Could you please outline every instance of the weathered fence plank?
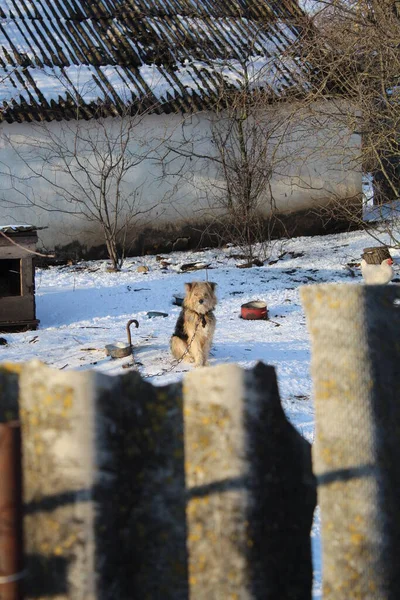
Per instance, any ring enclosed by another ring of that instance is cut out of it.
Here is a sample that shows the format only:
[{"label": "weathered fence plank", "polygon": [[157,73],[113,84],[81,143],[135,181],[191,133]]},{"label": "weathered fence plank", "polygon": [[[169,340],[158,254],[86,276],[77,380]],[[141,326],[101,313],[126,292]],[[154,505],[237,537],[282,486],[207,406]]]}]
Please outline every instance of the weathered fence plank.
[{"label": "weathered fence plank", "polygon": [[36,362],[23,366],[16,386],[14,373],[0,372],[0,382],[8,392],[7,407],[13,414],[18,403],[23,429],[25,488],[25,527],[30,575],[27,581],[27,599],[52,598],[59,600],[159,600],[200,600],[311,599],[310,529],[315,501],[315,483],[312,475],[310,445],[288,424],[281,407],[273,368],[260,365],[248,373],[233,364],[199,370],[188,375],[183,383],[157,388],[144,381],[135,373],[113,378],[93,372],[56,372]]},{"label": "weathered fence plank", "polygon": [[400,571],[398,567],[400,552],[400,309],[397,303],[400,297],[400,286],[364,286],[343,284],[310,286],[303,288],[301,294],[312,339],[312,371],[315,391],[316,437],[313,449],[314,471],[317,477],[319,502],[321,509],[323,560],[323,600],[390,600],[398,597],[400,588]]},{"label": "weathered fence plank", "polygon": [[311,468],[310,446],[286,419],[280,402],[274,368],[259,364],[253,371],[245,372],[233,365],[204,370],[190,374],[184,383],[185,417],[185,448],[188,495],[188,514],[191,597],[197,600],[242,599],[309,599],[311,595],[312,571],[311,567],[310,532],[316,500],[315,483]]},{"label": "weathered fence plank", "polygon": [[184,599],[188,597],[185,509],[185,484],[183,464],[183,434],[181,387],[156,388],[145,382],[135,373],[119,378],[108,377],[94,372],[60,372],[32,362],[23,369],[20,379],[20,404],[23,427],[27,549],[35,558],[34,576],[29,579],[34,599],[44,583],[49,591],[46,595],[74,600],[147,598]]}]

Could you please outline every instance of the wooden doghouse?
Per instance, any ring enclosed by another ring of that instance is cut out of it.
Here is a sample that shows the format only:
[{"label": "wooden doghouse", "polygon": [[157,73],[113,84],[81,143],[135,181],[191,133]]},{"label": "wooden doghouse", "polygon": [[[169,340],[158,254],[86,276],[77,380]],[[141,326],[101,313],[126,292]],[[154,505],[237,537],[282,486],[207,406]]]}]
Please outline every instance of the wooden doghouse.
[{"label": "wooden doghouse", "polygon": [[35,251],[37,240],[37,228],[27,225],[0,226],[0,331],[24,331],[30,329],[36,329],[39,322],[36,318],[33,254],[29,251]]}]

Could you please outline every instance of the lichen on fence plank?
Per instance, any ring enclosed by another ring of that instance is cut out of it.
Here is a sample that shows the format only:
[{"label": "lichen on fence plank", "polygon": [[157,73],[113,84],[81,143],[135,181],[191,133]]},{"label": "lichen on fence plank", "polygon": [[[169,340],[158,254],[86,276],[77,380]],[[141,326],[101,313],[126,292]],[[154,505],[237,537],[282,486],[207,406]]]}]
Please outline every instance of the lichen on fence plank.
[{"label": "lichen on fence plank", "polygon": [[301,290],[312,340],[312,372],[314,383],[316,419],[316,438],[313,450],[313,461],[318,483],[318,494],[321,510],[323,561],[323,597],[329,600],[389,600],[398,596],[400,585],[398,558],[400,554],[400,463],[399,450],[400,428],[400,329],[399,286],[324,285],[306,286]]},{"label": "lichen on fence plank", "polygon": [[17,405],[22,423],[24,459],[25,509],[25,536],[29,574],[25,599],[51,598],[59,600],[130,600],[134,598],[172,600],[263,599],[290,598],[309,600],[311,593],[310,529],[315,500],[315,485],[311,472],[311,447],[286,420],[281,406],[273,368],[260,365],[248,373],[233,364],[196,370],[181,383],[155,388],[135,373],[112,378],[95,372],[55,371],[35,361],[22,366],[17,381],[9,369],[0,374],[0,382]]}]

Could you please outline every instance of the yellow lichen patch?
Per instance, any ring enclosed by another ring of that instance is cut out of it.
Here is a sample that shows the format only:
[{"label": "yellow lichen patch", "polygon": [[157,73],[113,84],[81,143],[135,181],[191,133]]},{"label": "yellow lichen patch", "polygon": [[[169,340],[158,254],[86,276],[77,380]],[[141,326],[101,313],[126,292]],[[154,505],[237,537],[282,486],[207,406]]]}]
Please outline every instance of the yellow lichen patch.
[{"label": "yellow lichen patch", "polygon": [[216,543],[218,541],[218,537],[215,531],[211,530],[206,533],[207,537],[212,543]]},{"label": "yellow lichen patch", "polygon": [[40,442],[36,442],[35,445],[35,449],[34,447],[35,454],[39,456],[43,455],[44,449],[44,447],[42,443]]},{"label": "yellow lichen patch", "polygon": [[200,437],[199,442],[199,444],[204,448],[208,447],[209,446],[211,442],[211,437],[208,435],[204,434]]},{"label": "yellow lichen patch", "polygon": [[194,474],[200,477],[203,477],[205,474],[205,470],[202,466],[198,465],[196,466],[195,466],[193,470]]},{"label": "yellow lichen patch", "polygon": [[56,546],[53,551],[54,555],[61,556],[63,553],[63,548],[60,546]]},{"label": "yellow lichen patch", "polygon": [[73,387],[58,385],[51,389],[50,393],[56,406],[61,408],[60,412],[61,416],[66,417],[68,416],[73,405],[74,393]]},{"label": "yellow lichen patch", "polygon": [[191,528],[189,539],[191,541],[196,541],[202,539],[203,535],[203,525],[200,523],[194,523]]},{"label": "yellow lichen patch", "polygon": [[322,400],[326,400],[334,396],[338,396],[338,384],[336,380],[332,379],[325,380],[319,381],[319,385],[317,391],[318,395],[318,399]]},{"label": "yellow lichen patch", "polygon": [[65,549],[68,549],[72,547],[77,540],[77,536],[76,534],[72,534],[67,537],[68,538],[64,541],[63,545]]},{"label": "yellow lichen patch", "polygon": [[60,527],[60,523],[57,521],[53,519],[48,519],[46,524],[47,524],[48,527],[54,531],[59,531]]},{"label": "yellow lichen patch", "polygon": [[332,309],[337,310],[337,309],[341,309],[341,301],[337,299],[332,299],[328,302],[328,306]]},{"label": "yellow lichen patch", "polygon": [[353,533],[351,536],[351,543],[357,546],[361,546],[362,544],[365,540],[365,536],[359,533]]},{"label": "yellow lichen patch", "polygon": [[355,519],[354,519],[356,523],[360,524],[364,524],[365,522],[365,518],[360,515],[356,515]]},{"label": "yellow lichen patch", "polygon": [[20,375],[22,371],[23,365],[23,363],[17,363],[5,362],[1,364],[0,369],[0,373],[12,373]]},{"label": "yellow lichen patch", "polygon": [[197,513],[197,511],[201,510],[203,507],[208,505],[210,501],[209,497],[207,496],[208,497],[199,498],[195,498],[191,500],[187,508],[187,512],[188,516],[191,516]]},{"label": "yellow lichen patch", "polygon": [[54,401],[54,396],[48,393],[43,397],[43,403],[46,405],[51,405]]},{"label": "yellow lichen patch", "polygon": [[69,412],[73,405],[73,396],[71,393],[67,393],[65,397],[63,403],[63,413]]}]

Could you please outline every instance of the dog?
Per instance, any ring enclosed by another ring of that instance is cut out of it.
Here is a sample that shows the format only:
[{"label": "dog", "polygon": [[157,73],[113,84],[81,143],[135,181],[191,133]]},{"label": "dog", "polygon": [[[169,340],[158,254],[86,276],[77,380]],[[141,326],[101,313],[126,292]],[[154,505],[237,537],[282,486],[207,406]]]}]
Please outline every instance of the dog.
[{"label": "dog", "polygon": [[207,363],[215,329],[216,321],[213,311],[217,303],[217,299],[215,293],[216,284],[209,282],[195,282],[189,283],[185,283],[186,294],[183,303],[183,307],[178,318],[175,329],[170,341],[171,352],[175,359],[190,363],[194,363],[195,366],[205,366]]}]

